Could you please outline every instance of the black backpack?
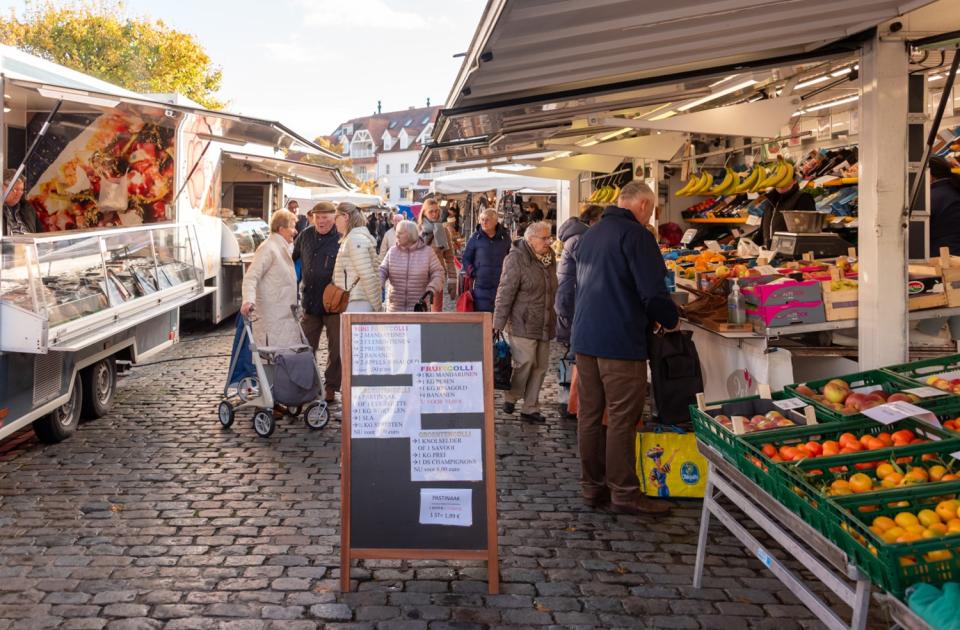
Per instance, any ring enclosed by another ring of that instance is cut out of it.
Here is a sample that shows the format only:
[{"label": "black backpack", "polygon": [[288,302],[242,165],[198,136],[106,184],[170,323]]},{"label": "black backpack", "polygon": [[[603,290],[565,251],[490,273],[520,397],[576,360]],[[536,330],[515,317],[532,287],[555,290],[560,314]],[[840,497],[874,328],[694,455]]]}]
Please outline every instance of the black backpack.
[{"label": "black backpack", "polygon": [[696,403],[696,395],[704,391],[701,366],[696,347],[692,339],[692,331],[684,330],[648,336],[648,349],[652,390],[655,401],[658,420],[661,424],[672,425],[690,422],[688,406]]}]

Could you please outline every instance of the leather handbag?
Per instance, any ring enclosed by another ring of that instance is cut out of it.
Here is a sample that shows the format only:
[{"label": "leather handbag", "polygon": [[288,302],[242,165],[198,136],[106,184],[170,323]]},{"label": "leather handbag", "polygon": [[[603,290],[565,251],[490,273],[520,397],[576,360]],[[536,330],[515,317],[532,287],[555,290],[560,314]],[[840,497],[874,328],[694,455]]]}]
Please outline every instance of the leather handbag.
[{"label": "leather handbag", "polygon": [[433,294],[431,291],[427,291],[414,306],[413,312],[429,312],[432,310]]},{"label": "leather handbag", "polygon": [[[350,299],[350,293],[359,281],[359,277],[349,289],[343,289],[337,286],[332,282],[327,285],[324,289],[322,299],[323,308],[326,313],[333,314],[337,314],[345,312],[348,307]],[[344,271],[345,285],[346,283],[346,271]]]}]

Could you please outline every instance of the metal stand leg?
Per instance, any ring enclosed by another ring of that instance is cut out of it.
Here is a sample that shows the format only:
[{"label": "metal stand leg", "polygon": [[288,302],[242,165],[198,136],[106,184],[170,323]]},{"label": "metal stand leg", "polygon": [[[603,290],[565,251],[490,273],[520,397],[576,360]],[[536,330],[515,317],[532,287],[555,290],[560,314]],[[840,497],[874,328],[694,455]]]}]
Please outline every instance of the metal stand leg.
[{"label": "metal stand leg", "polygon": [[704,566],[706,550],[708,542],[708,536],[711,514],[710,510],[713,499],[713,489],[712,477],[714,473],[714,469],[713,465],[708,463],[708,473],[704,496],[696,557],[693,578],[693,588],[700,589],[702,584],[702,577]]},{"label": "metal stand leg", "polygon": [[871,588],[871,583],[869,579],[865,579],[862,577],[856,581],[856,593],[854,601],[851,605],[852,611],[851,630],[865,630],[867,623],[869,611]]}]

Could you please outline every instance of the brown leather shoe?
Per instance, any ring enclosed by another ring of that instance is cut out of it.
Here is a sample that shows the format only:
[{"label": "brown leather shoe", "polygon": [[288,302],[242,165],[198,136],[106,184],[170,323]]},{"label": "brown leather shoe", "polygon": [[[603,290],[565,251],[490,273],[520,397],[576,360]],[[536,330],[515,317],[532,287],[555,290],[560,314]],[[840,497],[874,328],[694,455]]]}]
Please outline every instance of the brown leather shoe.
[{"label": "brown leather shoe", "polygon": [[584,497],[583,502],[586,507],[593,509],[608,510],[610,507],[610,497],[609,490],[605,492],[602,492],[598,495],[594,497]]},{"label": "brown leather shoe", "polygon": [[335,390],[329,388],[325,390],[325,395],[324,400],[328,403],[335,403]]},{"label": "brown leather shoe", "polygon": [[642,496],[632,503],[624,504],[613,502],[611,504],[611,511],[618,514],[638,515],[641,514],[664,514],[670,512],[671,506],[665,502],[659,500],[655,500],[645,496]]}]

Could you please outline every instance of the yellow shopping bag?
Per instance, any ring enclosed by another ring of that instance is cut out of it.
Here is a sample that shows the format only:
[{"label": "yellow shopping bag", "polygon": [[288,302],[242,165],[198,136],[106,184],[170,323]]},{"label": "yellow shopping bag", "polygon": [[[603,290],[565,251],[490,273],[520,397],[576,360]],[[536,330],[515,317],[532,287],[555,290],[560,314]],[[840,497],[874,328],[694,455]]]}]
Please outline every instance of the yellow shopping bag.
[{"label": "yellow shopping bag", "polygon": [[706,484],[707,463],[696,447],[695,433],[683,431],[680,427],[659,425],[656,431],[638,432],[636,440],[636,460],[637,472],[641,487],[648,496],[664,498],[703,498]]}]

